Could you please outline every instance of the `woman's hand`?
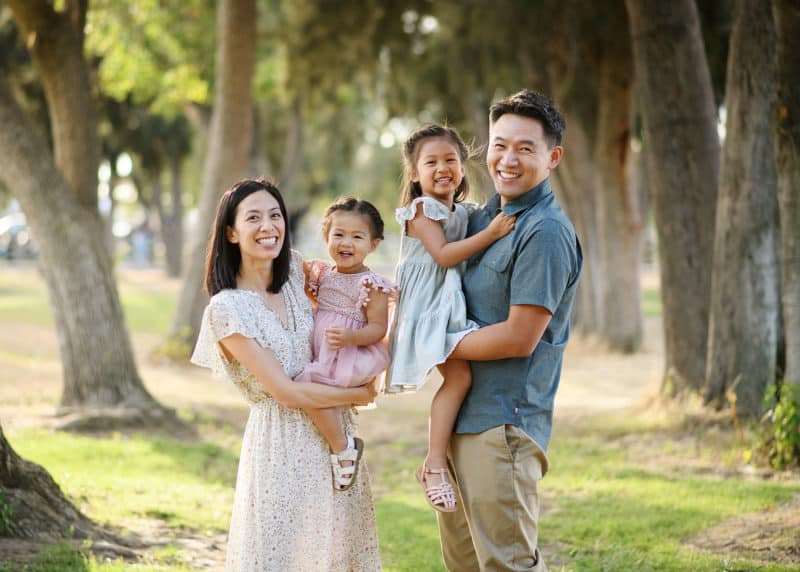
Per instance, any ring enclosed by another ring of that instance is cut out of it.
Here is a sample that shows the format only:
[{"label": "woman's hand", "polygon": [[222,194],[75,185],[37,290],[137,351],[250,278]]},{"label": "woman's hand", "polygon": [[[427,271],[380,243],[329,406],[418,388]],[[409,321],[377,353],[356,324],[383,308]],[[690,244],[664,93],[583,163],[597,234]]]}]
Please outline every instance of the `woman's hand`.
[{"label": "woman's hand", "polygon": [[353,405],[358,405],[363,406],[371,404],[375,399],[377,395],[377,385],[379,377],[377,376],[367,384],[357,389],[362,390],[363,396],[359,396],[358,400],[354,400]]},{"label": "woman's hand", "polygon": [[500,212],[492,220],[486,229],[493,238],[495,240],[507,235],[514,229],[516,216],[510,216]]}]

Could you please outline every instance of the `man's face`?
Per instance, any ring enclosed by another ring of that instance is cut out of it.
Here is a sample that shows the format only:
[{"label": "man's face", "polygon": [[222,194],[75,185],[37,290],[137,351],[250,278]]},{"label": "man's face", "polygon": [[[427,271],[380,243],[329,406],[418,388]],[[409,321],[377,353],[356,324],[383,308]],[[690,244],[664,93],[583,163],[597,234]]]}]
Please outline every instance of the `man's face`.
[{"label": "man's face", "polygon": [[564,149],[558,145],[549,149],[541,122],[535,119],[519,115],[506,113],[499,118],[491,126],[487,156],[487,166],[501,200],[501,206],[521,196],[546,179],[559,162]]}]

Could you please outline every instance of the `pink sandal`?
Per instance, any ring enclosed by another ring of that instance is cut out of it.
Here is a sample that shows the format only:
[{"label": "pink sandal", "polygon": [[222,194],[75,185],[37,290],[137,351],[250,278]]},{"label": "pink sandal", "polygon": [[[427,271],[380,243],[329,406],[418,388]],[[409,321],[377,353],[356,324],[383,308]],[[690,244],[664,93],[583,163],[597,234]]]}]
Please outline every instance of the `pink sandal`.
[{"label": "pink sandal", "polygon": [[[448,479],[448,472],[447,468],[442,468],[432,469],[424,465],[416,470],[416,477],[425,492],[426,499],[431,507],[436,510],[442,512],[455,512],[457,503],[455,492],[451,484]],[[428,485],[427,474],[435,474],[440,475],[442,482],[436,485]]]}]

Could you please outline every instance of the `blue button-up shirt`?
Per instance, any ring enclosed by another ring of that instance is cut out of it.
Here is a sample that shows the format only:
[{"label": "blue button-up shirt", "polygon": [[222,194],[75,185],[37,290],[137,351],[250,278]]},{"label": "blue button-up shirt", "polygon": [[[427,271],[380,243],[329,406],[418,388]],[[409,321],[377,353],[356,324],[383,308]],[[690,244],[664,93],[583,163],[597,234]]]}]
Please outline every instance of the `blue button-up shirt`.
[{"label": "blue button-up shirt", "polygon": [[[547,180],[502,207],[503,213],[517,216],[514,230],[469,260],[463,278],[468,317],[484,327],[508,319],[510,305],[534,305],[546,308],[553,315],[533,353],[527,357],[472,362],[472,387],[461,407],[455,429],[455,433],[479,433],[491,428],[507,424],[519,426],[545,451],[551,437],[553,402],[559,382],[563,354],[569,335],[569,317],[582,264],[582,253],[573,226],[558,204]],[[485,228],[500,209],[500,196],[496,195],[470,216],[468,235],[472,235]]]}]

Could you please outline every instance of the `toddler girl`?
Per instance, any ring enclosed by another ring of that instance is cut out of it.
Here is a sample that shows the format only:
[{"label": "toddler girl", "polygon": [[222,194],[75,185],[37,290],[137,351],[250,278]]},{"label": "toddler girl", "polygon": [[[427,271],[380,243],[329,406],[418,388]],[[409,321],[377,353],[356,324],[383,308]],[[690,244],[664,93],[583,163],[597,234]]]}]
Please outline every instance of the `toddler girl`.
[{"label": "toddler girl", "polygon": [[[333,264],[318,259],[305,263],[307,281],[305,289],[316,306],[312,342],[312,360],[294,380],[346,387],[364,385],[387,368],[389,361],[388,349],[382,341],[388,328],[388,296],[396,294],[396,286],[364,265],[365,257],[374,250],[383,238],[383,221],[377,209],[370,202],[344,197],[329,206],[324,215],[322,231]],[[361,440],[345,434],[341,424],[341,411],[337,408],[305,410],[332,449],[331,459],[335,489],[346,490],[354,483],[363,447]]]},{"label": "toddler girl", "polygon": [[466,303],[461,287],[461,263],[510,232],[514,226],[514,218],[499,213],[486,229],[466,239],[468,212],[461,203],[467,195],[468,184],[464,174],[464,163],[469,159],[469,152],[457,132],[452,128],[431,124],[417,128],[403,144],[404,176],[402,207],[396,210],[396,218],[403,227],[400,256],[396,272],[400,293],[393,320],[389,343],[392,360],[387,376],[385,392],[394,393],[414,390],[421,385],[432,368],[437,365],[444,380],[433,399],[430,412],[428,453],[416,476],[425,491],[428,502],[436,510],[449,513],[456,509],[455,491],[448,479],[446,452],[457,414],[471,383],[471,373],[468,361],[447,359],[460,340],[478,325],[466,319]]}]

